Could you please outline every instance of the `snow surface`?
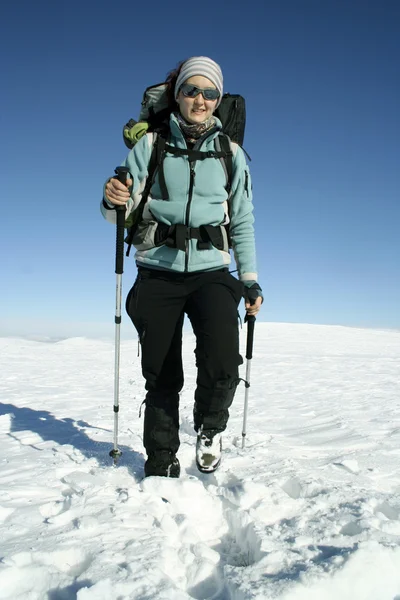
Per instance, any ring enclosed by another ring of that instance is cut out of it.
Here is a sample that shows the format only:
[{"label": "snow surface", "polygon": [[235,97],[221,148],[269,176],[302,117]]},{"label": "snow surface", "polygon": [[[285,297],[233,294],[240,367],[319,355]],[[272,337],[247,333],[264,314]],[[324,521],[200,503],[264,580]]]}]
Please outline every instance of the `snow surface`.
[{"label": "snow surface", "polygon": [[[239,387],[224,440],[224,459],[220,470],[209,476],[196,471],[191,403],[195,386],[194,337],[188,333],[184,340],[186,380],[181,399],[181,479],[143,478],[142,420],[137,416],[144,394],[135,339],[121,344],[120,447],[124,454],[115,468],[108,454],[112,447],[114,342],[76,338],[50,343],[12,338],[0,338],[1,358],[0,436],[2,450],[0,476],[0,599],[25,600],[183,600],[187,599],[242,600],[400,600],[400,332],[323,326],[256,323],[249,406],[247,447],[241,450],[244,386]],[[242,332],[243,353],[245,346],[245,327]]]}]

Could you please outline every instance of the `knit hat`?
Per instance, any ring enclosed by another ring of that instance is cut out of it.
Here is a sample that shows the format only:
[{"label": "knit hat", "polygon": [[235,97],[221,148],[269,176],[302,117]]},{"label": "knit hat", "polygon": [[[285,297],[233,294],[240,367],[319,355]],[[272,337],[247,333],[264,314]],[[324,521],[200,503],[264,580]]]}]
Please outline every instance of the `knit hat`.
[{"label": "knit hat", "polygon": [[220,105],[223,93],[223,77],[221,69],[219,65],[211,59],[203,56],[191,57],[183,64],[175,85],[175,99],[177,99],[181,85],[189,78],[197,75],[206,77],[213,83],[220,94],[216,106]]}]

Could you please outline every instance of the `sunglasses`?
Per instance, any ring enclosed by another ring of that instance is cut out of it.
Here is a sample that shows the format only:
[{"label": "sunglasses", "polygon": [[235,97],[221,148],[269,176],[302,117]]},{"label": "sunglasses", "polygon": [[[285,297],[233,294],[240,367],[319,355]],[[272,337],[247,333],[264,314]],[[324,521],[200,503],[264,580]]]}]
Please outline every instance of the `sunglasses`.
[{"label": "sunglasses", "polygon": [[180,89],[184,96],[191,98],[195,98],[201,93],[205,100],[213,101],[218,99],[220,95],[219,91],[214,88],[200,88],[194,85],[190,84],[183,84]]}]

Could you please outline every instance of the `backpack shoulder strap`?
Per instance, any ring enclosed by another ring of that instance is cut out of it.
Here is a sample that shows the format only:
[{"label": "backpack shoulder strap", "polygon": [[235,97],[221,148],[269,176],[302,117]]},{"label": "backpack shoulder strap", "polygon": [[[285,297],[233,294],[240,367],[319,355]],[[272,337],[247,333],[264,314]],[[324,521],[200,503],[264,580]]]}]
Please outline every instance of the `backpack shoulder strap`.
[{"label": "backpack shoulder strap", "polygon": [[163,185],[164,183],[165,189],[166,189],[163,169],[161,174],[161,169],[164,157],[167,140],[165,132],[153,132],[152,150],[148,165],[148,174],[146,184],[142,196],[146,202],[155,178],[156,173],[160,168],[160,177],[163,181],[163,184],[160,181],[160,185],[164,196]]},{"label": "backpack shoulder strap", "polygon": [[228,193],[228,200],[231,192],[233,176],[233,155],[230,138],[224,133],[220,132],[216,138],[215,143],[217,151],[223,152],[225,155],[220,160],[225,172],[227,181],[226,185],[226,189]]},{"label": "backpack shoulder strap", "polygon": [[152,149],[148,165],[148,175],[145,188],[150,183],[153,178],[154,174],[157,164],[157,156],[159,140],[159,135],[155,132],[152,133],[153,138],[151,143],[152,145]]},{"label": "backpack shoulder strap", "polygon": [[[165,132],[157,134],[157,144],[155,160],[155,164],[154,168],[152,172],[152,180],[150,186],[152,185],[156,171],[158,170],[159,174],[159,183],[163,200],[169,200],[168,192],[165,180],[164,169],[163,165],[167,142],[167,137]],[[149,176],[150,174],[150,166],[149,168]]]},{"label": "backpack shoulder strap", "polygon": [[126,255],[128,258],[130,251],[134,235],[138,225],[142,218],[144,207],[147,201],[152,185],[153,185],[156,173],[159,166],[162,161],[162,156],[165,150],[166,140],[163,136],[155,132],[148,134],[153,136],[152,143],[152,149],[148,165],[148,173],[146,183],[141,196],[140,202],[136,209],[137,213],[137,217],[134,224],[128,231],[125,241],[128,245]]}]

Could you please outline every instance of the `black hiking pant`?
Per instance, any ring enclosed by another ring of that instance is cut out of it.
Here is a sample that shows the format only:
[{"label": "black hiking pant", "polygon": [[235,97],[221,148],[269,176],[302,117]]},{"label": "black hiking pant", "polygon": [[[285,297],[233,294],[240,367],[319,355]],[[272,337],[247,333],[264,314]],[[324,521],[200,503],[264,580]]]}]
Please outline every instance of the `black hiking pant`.
[{"label": "black hiking pant", "polygon": [[139,267],[137,278],[126,299],[126,309],[138,333],[142,351],[142,372],[146,382],[144,433],[143,443],[148,454],[162,450],[169,450],[176,453],[179,447],[179,393],[183,387],[184,379],[182,360],[182,330],[185,313],[189,316],[196,339],[196,355],[197,376],[194,407],[194,428],[221,432],[225,430],[229,416],[228,410],[232,403],[239,379],[238,366],[243,362],[239,352],[238,308],[244,290],[244,286],[225,269],[196,273],[176,273]]}]

